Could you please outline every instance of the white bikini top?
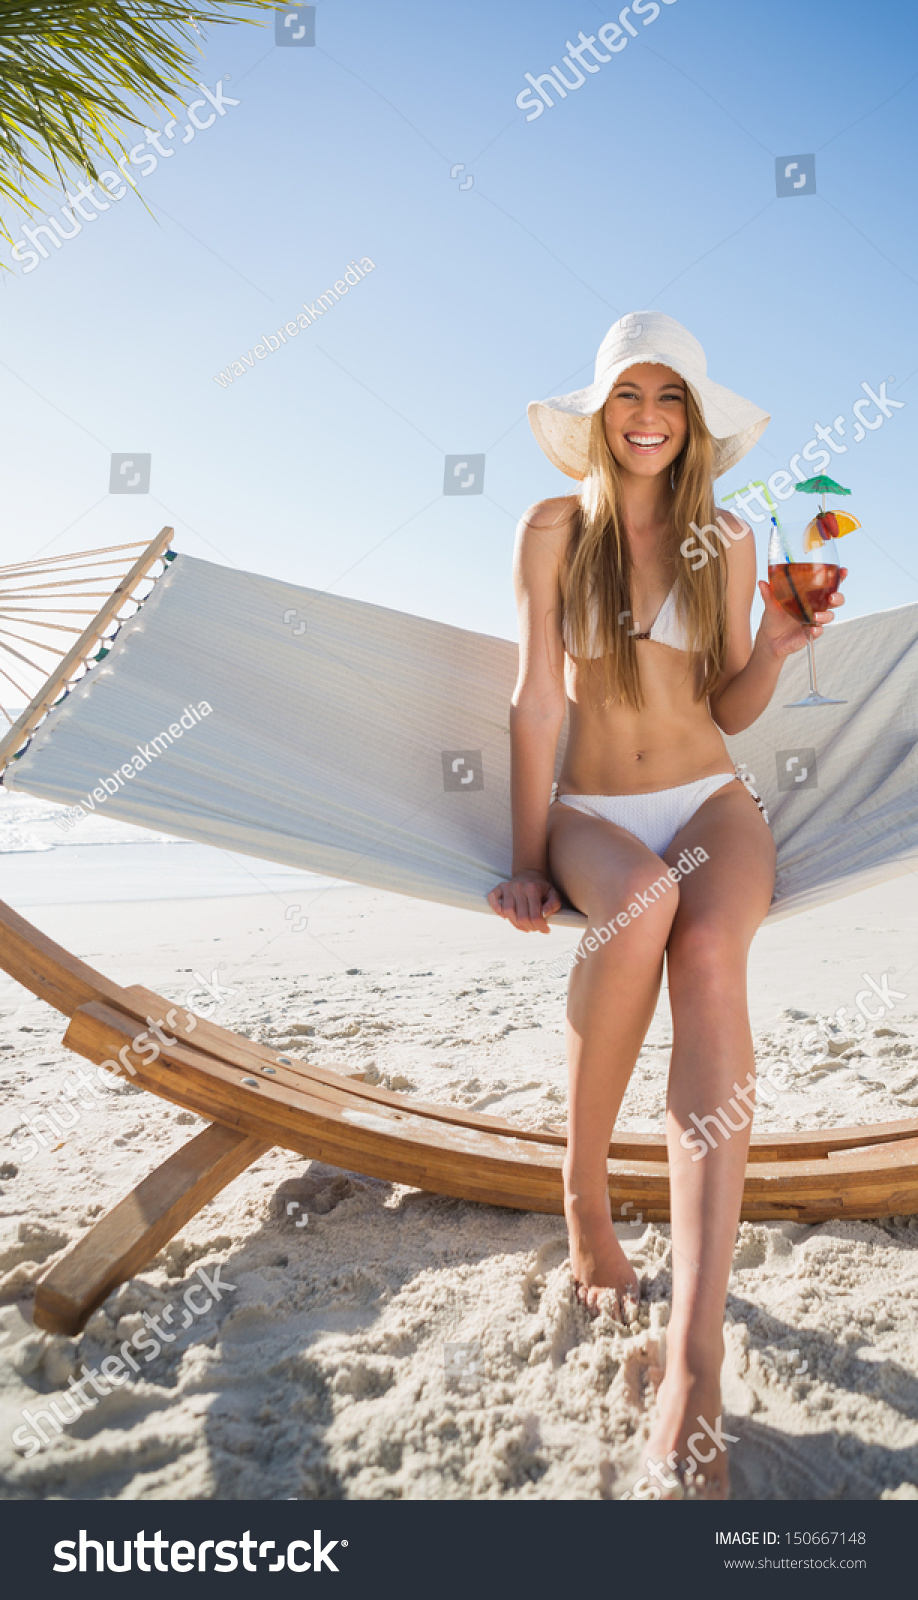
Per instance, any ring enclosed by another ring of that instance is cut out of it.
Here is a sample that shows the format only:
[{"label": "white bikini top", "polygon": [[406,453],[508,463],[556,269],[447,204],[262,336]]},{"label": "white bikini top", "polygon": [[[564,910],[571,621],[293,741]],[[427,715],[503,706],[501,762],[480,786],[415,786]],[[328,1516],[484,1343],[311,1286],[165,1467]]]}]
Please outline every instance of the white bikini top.
[{"label": "white bikini top", "polygon": [[[690,648],[685,623],[677,608],[675,586],[672,587],[663,603],[648,633],[633,633],[632,637],[660,643],[681,651],[686,651]],[[604,653],[598,648],[596,638],[596,609],[594,600],[592,609],[591,626],[589,634],[589,650],[585,659],[596,659]],[[563,625],[563,640],[568,654],[572,654],[570,629],[566,618]]]}]

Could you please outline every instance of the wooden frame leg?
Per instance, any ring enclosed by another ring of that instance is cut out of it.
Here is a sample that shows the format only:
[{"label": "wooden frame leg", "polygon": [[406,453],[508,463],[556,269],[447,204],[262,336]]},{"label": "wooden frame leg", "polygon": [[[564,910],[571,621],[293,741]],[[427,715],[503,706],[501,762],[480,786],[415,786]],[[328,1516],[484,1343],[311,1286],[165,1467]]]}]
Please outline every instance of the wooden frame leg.
[{"label": "wooden frame leg", "polygon": [[271,1147],[268,1143],[214,1123],[167,1159],[85,1234],[37,1283],[33,1317],[37,1327],[74,1336],[111,1291],[150,1262],[175,1233],[226,1186]]}]

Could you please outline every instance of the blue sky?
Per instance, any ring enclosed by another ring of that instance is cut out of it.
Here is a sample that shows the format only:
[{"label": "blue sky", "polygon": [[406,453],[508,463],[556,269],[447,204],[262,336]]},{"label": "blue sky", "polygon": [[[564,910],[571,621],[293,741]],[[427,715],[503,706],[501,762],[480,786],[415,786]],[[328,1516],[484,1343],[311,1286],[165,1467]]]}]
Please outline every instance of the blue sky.
[{"label": "blue sky", "polygon": [[[706,346],[710,375],[754,399],[774,416],[761,444],[720,485],[724,492],[784,467],[822,425],[844,416],[847,448],[829,470],[855,492],[848,503],[865,527],[847,541],[849,616],[918,600],[911,471],[918,415],[913,84],[918,14],[903,0],[876,10],[848,5],[677,0],[630,18],[638,37],[534,121],[514,103],[527,81],[563,60],[567,45],[620,15],[592,0],[455,8],[321,0],[314,48],[276,47],[272,27],[213,29],[201,62],[200,81],[238,101],[139,181],[150,212],[130,192],[26,274],[20,260],[0,285],[4,560],[144,537],[172,522],[179,550],[508,637],[516,633],[509,570],[515,520],[532,500],[570,488],[538,450],[525,418],[526,401],[582,385],[607,326],[624,312],[654,306],[685,322]],[[314,324],[223,388],[213,378],[342,277],[348,261],[367,257],[376,265]],[[151,453],[150,494],[108,494],[111,452]],[[484,493],[444,497],[444,457],[485,453]],[[815,153],[815,192],[775,198],[775,159]],[[886,390],[901,406],[855,444],[852,405],[894,374]],[[42,209],[55,215],[63,197],[49,190]]]}]

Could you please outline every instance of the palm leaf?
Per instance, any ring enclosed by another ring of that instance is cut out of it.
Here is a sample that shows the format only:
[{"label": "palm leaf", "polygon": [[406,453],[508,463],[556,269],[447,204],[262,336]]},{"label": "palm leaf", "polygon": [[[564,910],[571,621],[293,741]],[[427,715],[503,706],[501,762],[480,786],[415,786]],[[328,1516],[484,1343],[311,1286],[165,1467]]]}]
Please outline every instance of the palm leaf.
[{"label": "palm leaf", "polygon": [[[122,131],[149,123],[151,109],[168,111],[170,100],[181,102],[198,81],[193,70],[205,26],[271,18],[277,9],[276,0],[216,0],[206,8],[187,0],[111,0],[93,5],[85,0],[0,0],[0,205],[10,204],[32,215],[38,207],[38,193],[50,184],[64,184],[69,170],[97,180],[98,160],[110,162],[127,153]],[[0,236],[12,238],[6,223],[0,219]]]}]

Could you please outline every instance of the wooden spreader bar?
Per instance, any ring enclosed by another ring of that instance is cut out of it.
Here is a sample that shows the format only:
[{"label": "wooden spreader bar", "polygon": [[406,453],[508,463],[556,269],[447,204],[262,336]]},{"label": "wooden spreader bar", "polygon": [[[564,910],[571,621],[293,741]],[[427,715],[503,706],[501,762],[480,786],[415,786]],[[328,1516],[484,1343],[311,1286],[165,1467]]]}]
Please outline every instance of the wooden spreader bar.
[{"label": "wooden spreader bar", "polygon": [[[36,1288],[34,1320],[41,1327],[73,1334],[116,1286],[143,1268],[206,1203],[272,1145],[382,1179],[482,1203],[561,1214],[561,1168],[566,1140],[562,1131],[523,1129],[503,1119],[402,1096],[260,1045],[199,1017],[140,986],[123,988],[87,966],[0,901],[0,966],[71,1020],[63,1042],[93,1062],[114,1064],[139,1086],[207,1119],[211,1125],[154,1171],[44,1274]],[[844,1216],[864,1218],[918,1210],[918,1118],[890,1123],[753,1138],[746,1174],[742,1214],[748,1220],[786,1219],[813,1222]],[[665,1143],[662,1135],[616,1132],[609,1147],[609,1190],[614,1214],[668,1221],[669,1190]],[[155,1061],[132,1045],[151,1018],[177,1043],[161,1045]]]},{"label": "wooden spreader bar", "polygon": [[[71,649],[54,669],[21,715],[0,740],[0,775],[24,743],[103,638],[106,629],[169,548],[173,537],[173,528],[165,527],[143,550],[113,590],[77,594],[76,598],[103,597],[104,602]],[[19,611],[21,599],[42,599],[41,595],[12,594],[8,590],[2,597],[8,609],[15,598],[15,611]],[[80,579],[71,579],[56,587],[68,587],[79,584]]]}]

